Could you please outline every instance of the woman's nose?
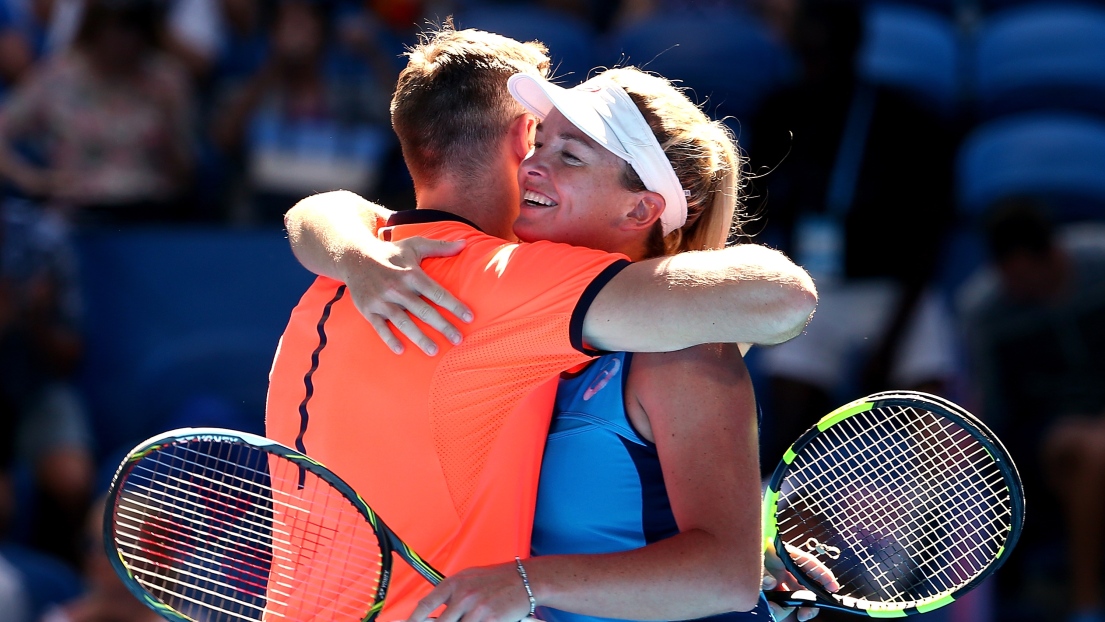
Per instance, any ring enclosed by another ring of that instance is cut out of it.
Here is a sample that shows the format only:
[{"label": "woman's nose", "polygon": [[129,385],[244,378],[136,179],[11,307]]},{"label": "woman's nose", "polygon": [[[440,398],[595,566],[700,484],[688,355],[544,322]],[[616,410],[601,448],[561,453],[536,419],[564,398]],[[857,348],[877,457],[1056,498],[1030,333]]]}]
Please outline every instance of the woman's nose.
[{"label": "woman's nose", "polygon": [[531,157],[523,162],[521,166],[524,173],[528,176],[539,177],[545,174],[544,166],[533,157]]}]

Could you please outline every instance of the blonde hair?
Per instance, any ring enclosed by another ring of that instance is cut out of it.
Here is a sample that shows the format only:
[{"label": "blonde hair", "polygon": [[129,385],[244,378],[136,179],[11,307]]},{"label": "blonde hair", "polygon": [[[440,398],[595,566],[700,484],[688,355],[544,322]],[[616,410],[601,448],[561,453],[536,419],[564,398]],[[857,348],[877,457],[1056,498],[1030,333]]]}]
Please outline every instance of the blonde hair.
[{"label": "blonde hair", "polygon": [[[745,159],[740,153],[731,130],[721,122],[712,120],[678,88],[665,78],[644,72],[634,67],[619,67],[605,70],[602,75],[622,87],[641,111],[668,158],[683,188],[687,193],[688,212],[686,224],[663,237],[658,221],[650,235],[648,256],[669,255],[688,250],[704,250],[724,247],[731,235],[740,234],[745,217],[740,211]],[[644,184],[627,162],[622,184],[631,191],[645,190]]]},{"label": "blonde hair", "polygon": [[421,34],[419,45],[407,50],[408,63],[399,76],[391,104],[392,125],[399,139],[404,158],[416,182],[433,186],[444,172],[454,173],[460,179],[479,179],[487,165],[489,153],[496,149],[512,122],[524,111],[508,92],[507,81],[512,74],[523,72],[546,76],[550,65],[545,46],[538,42],[523,43],[495,34],[472,29],[456,31],[449,19],[441,27]]}]

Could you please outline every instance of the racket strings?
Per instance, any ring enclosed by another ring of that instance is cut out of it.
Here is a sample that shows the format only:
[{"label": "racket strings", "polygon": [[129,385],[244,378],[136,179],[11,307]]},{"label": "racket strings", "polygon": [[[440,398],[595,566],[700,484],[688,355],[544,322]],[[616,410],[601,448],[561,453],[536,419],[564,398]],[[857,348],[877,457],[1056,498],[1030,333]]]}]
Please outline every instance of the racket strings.
[{"label": "racket strings", "polygon": [[[877,469],[877,465],[871,466],[870,458],[865,462],[857,462],[851,471],[854,471],[863,474],[870,474],[866,472]],[[827,475],[840,477],[843,475],[850,475],[850,473],[841,473],[830,473]],[[811,480],[815,483],[819,484],[819,488],[825,483],[817,480]],[[920,482],[923,488],[925,483],[923,480]],[[885,504],[885,500],[879,500],[879,502]],[[868,501],[868,506],[875,507]],[[889,449],[894,450],[893,445]],[[898,469],[898,471],[902,471],[902,469]],[[891,490],[892,494],[895,491]],[[861,509],[864,506],[860,505]],[[822,451],[827,451],[823,449]]]},{"label": "racket strings", "polygon": [[[872,458],[879,458],[879,456],[869,456],[866,461],[855,461],[852,468],[848,471],[825,471],[820,479],[812,478],[808,481],[818,485],[818,489],[829,485],[828,477],[835,477],[843,480],[854,475],[870,475],[871,471],[878,472],[879,464],[872,464]],[[865,498],[863,503],[856,503],[852,500],[860,513],[865,508],[885,508],[889,505],[885,499],[876,499],[873,504],[870,498]],[[835,458],[837,463],[845,462],[840,456],[841,452],[836,449],[825,449],[825,439],[815,439],[821,446],[821,450]],[[892,500],[895,490],[888,490],[885,496]],[[860,450],[850,451],[848,455],[853,457],[862,453]],[[868,513],[864,518],[872,520],[876,520],[880,518]],[[895,469],[893,465],[884,467],[884,475],[887,470]],[[896,468],[900,474],[908,474],[907,470]],[[802,492],[802,486],[795,486],[794,492]],[[879,492],[870,490],[868,485],[869,496]],[[887,451],[892,451],[897,448],[891,445]],[[926,483],[920,479],[920,485],[924,488]],[[845,497],[844,502],[848,501],[850,497]],[[812,491],[807,491],[806,495],[810,495]],[[814,504],[818,498],[814,496]],[[825,498],[829,495],[820,495]],[[918,505],[919,501],[912,504]],[[924,501],[923,497],[920,501]]]},{"label": "racket strings", "polygon": [[274,619],[315,620],[361,619],[375,602],[383,561],[376,534],[354,505],[328,483],[308,471],[301,489],[299,465],[250,446],[208,440],[157,450],[140,459],[123,482],[116,508],[116,540],[122,559],[137,580],[164,603],[192,619],[218,621]]},{"label": "racket strings", "polygon": [[[849,569],[853,575],[866,568],[886,568],[886,562],[896,555],[901,557],[902,547],[896,542],[888,543],[880,542],[877,549],[869,545],[857,547],[855,542],[849,542],[849,550],[855,550],[862,554],[867,554],[873,551],[879,555],[879,559],[873,559],[868,554],[868,559],[862,560],[863,564],[852,565]],[[873,509],[880,506],[887,507],[887,499],[873,498],[883,491],[872,490],[871,485],[866,486],[853,491],[853,497],[842,497],[844,501],[852,499],[858,490],[863,490],[866,494],[861,503],[856,505],[861,511]],[[841,513],[846,508],[823,504],[817,502],[828,498],[830,495],[819,495],[813,498],[814,504],[822,507],[813,508],[832,521],[839,522],[836,515]],[[870,455],[867,460],[858,462],[852,469],[863,475],[869,475],[872,467]],[[870,512],[864,512],[861,520],[878,530],[879,524],[883,519]],[[829,484],[837,479],[844,480],[841,474],[829,471],[821,473],[825,477],[835,478],[826,482],[814,480],[818,484]],[[830,453],[840,454],[835,446],[828,451],[824,446],[826,444],[824,439],[820,439],[821,450]],[[859,450],[853,451],[850,447],[848,455],[855,456],[871,452],[866,450]],[[839,578],[847,582],[852,578],[846,570]],[[893,590],[893,586],[883,583],[882,592],[888,592]],[[876,572],[870,579],[877,581],[882,578],[883,573]],[[900,571],[901,563],[895,563],[888,569]],[[894,578],[895,581],[900,580],[899,576]]]},{"label": "racket strings", "polygon": [[[258,558],[256,545],[245,555],[227,555],[226,550],[234,546],[223,539],[221,555],[196,555],[215,544],[205,542],[224,521],[212,521],[199,512],[192,512],[187,522],[177,510],[180,504],[173,502],[174,490],[196,492],[195,482],[169,487],[163,485],[174,479],[163,474],[176,470],[161,460],[151,461],[147,458],[138,463],[146,468],[138,467],[123,488],[115,510],[118,523],[116,538],[122,556],[138,581],[172,607],[191,616],[202,608],[207,619],[259,619],[263,603],[257,586],[263,584],[264,558]],[[211,503],[205,504],[209,510],[226,501],[219,496],[211,495]],[[177,448],[155,453],[155,457],[172,459]],[[232,577],[232,581],[216,580],[217,575]],[[119,518],[124,515],[139,522],[130,523]],[[131,547],[123,546],[129,540]]]},{"label": "racket strings", "polygon": [[[947,464],[941,465],[933,461],[919,465],[926,471],[913,481],[918,484],[921,491],[912,507],[902,508],[908,516],[918,506],[925,507],[931,519],[926,523],[914,523],[914,529],[897,534],[898,540],[913,544],[930,537],[929,529],[925,529],[914,538],[914,532],[929,525],[945,526],[947,522],[941,518],[954,510],[960,513],[952,515],[958,520],[974,518],[970,515],[970,508],[952,505],[949,501],[962,495],[952,494],[963,490],[955,490],[956,482],[949,482],[941,474],[960,472],[964,465],[972,461],[960,451],[960,469],[941,469],[940,467],[957,466]],[[941,569],[927,568],[933,560],[923,558],[924,547],[913,546],[912,563],[917,566],[918,574],[938,580],[944,577]],[[925,447],[926,438],[932,438],[931,434],[919,436],[923,449],[927,449],[931,455],[935,455],[933,447]],[[943,445],[962,449],[962,442],[949,443]],[[874,527],[884,529],[893,525],[882,524],[876,522]],[[961,478],[958,483],[972,482],[976,478]],[[975,455],[983,454],[984,448],[977,445]],[[943,508],[942,512],[932,515],[935,502],[937,508]],[[960,434],[960,441],[966,434],[961,428],[954,427]],[[937,482],[938,490],[928,484]],[[944,427],[945,431],[952,428],[950,424]],[[996,475],[1000,478],[1000,472],[995,471]],[[980,491],[976,491],[974,497],[977,497]]]},{"label": "racket strings", "polygon": [[[883,547],[885,548],[889,548],[892,550],[892,554],[896,553],[897,555],[901,556],[901,552],[902,548],[898,546],[896,552],[894,547]],[[895,582],[904,579],[899,571],[894,578]],[[913,508],[905,507],[906,513],[912,512]],[[880,559],[880,561],[885,561],[885,559]],[[912,505],[918,505],[916,502]]]},{"label": "racket strings", "polygon": [[[270,591],[270,607],[273,603],[273,600],[275,600],[271,598],[272,594]],[[218,492],[222,493],[225,493],[225,490],[221,491]],[[222,513],[217,511],[214,513],[218,514]]]},{"label": "racket strings", "polygon": [[[281,547],[267,536],[282,533],[274,527],[278,522],[264,504],[272,502],[271,495],[263,489],[254,490],[198,474],[195,468],[203,465],[174,456],[182,464],[174,465],[173,470],[153,468],[148,460],[135,466],[130,477],[130,485],[124,488],[123,499],[116,511],[119,522],[141,535],[143,527],[151,522],[178,539],[178,543],[189,542],[186,549],[179,544],[173,548],[174,552],[187,554],[193,551],[198,557],[213,550],[195,549],[197,530],[202,530],[212,543],[239,547],[233,551],[250,559],[263,561],[271,551],[275,558],[278,551],[288,555],[292,552]],[[238,503],[248,503],[252,507],[252,512],[234,512],[224,495],[233,495]],[[170,508],[177,513],[176,518],[187,518],[189,522],[172,521],[162,518],[162,509]],[[219,526],[233,523],[239,528],[232,531]],[[141,488],[134,482],[149,480],[150,484]],[[134,534],[121,530],[117,535],[127,537]],[[217,485],[219,498],[209,494]],[[190,477],[186,478],[171,473],[190,473]],[[200,481],[207,485],[205,489],[195,486]],[[178,467],[185,464],[191,471],[185,471]],[[251,548],[244,548],[242,542],[252,545]],[[164,463],[154,462],[153,467]]]},{"label": "racket strings", "polygon": [[[952,530],[941,544],[952,548],[945,550],[934,543],[929,552],[938,554],[931,559],[935,561],[943,555],[957,561],[965,556],[973,557],[979,570],[983,569],[996,555],[1008,532],[1012,514],[1012,501],[1000,469],[984,446],[977,442],[962,428],[953,426],[957,433],[953,443],[930,443],[924,448],[928,454],[935,455],[952,447],[951,454],[958,457],[950,463],[927,462],[931,475],[921,482],[938,481],[940,502],[937,508],[942,510],[932,519],[935,523]],[[954,554],[956,549],[965,549],[963,554]],[[974,531],[963,527],[972,525],[977,526]],[[953,568],[938,568],[942,573]],[[992,545],[988,550],[983,550],[986,544]],[[969,445],[972,451],[969,455],[966,450]],[[974,575],[960,579],[968,581]],[[954,428],[950,422],[946,429]],[[928,441],[922,436],[922,443]]]},{"label": "racket strings", "polygon": [[[853,416],[811,441],[812,448],[796,457],[784,496],[795,505],[779,513],[780,533],[796,532],[800,526],[817,541],[843,544],[845,551],[838,562],[826,560],[846,589],[854,589],[859,597],[881,600],[916,600],[951,591],[985,569],[1008,534],[1012,506],[1001,473],[993,465],[993,457],[962,428],[924,411],[898,407],[889,421],[878,420],[875,413]],[[810,540],[789,543],[802,548]],[[987,542],[993,550],[979,551]],[[807,452],[819,457],[808,461]]]},{"label": "racket strings", "polygon": [[[868,565],[873,561],[879,563],[877,567],[887,569],[882,575],[893,574],[889,577],[890,583],[882,582],[885,591],[894,592],[894,586],[913,575],[925,576],[935,574],[925,569],[926,561],[917,559],[920,555],[918,548],[908,532],[897,535],[891,546],[884,543],[879,547],[880,552],[879,559],[869,560]],[[925,495],[931,496],[931,491],[925,491],[923,486],[917,502],[898,508],[898,512],[889,512],[890,520],[902,514],[909,515],[917,511],[917,506],[930,506],[927,511],[931,514],[932,499],[924,500]],[[873,524],[875,533],[882,532],[887,528],[886,518],[881,516],[866,519],[867,524]],[[891,561],[896,557],[903,564],[907,562],[912,564],[913,568],[908,574],[903,574],[903,569],[909,566],[897,566],[890,568],[886,566],[887,561]],[[912,554],[901,542],[914,545]],[[876,573],[875,579],[887,579],[883,577]],[[916,579],[910,579],[913,584],[917,583]]]},{"label": "racket strings", "polygon": [[[249,531],[242,529],[234,535],[257,546],[262,550],[271,547],[273,552],[279,551],[289,555],[291,550],[280,548],[277,544],[254,535],[274,533],[286,536],[289,532],[276,529],[277,525],[285,526],[270,513],[264,514],[259,508],[250,513],[237,517],[229,511],[224,511],[207,504],[202,493],[193,487],[195,481],[149,471],[140,465],[133,470],[137,473],[144,471],[151,475],[159,475],[175,484],[175,488],[151,489],[147,492],[132,487],[126,490],[128,504],[118,510],[121,517],[125,516],[139,520],[156,517],[159,510],[168,506],[192,520],[205,521],[211,517],[224,522],[235,521],[241,528],[250,527]],[[167,523],[167,528],[174,535],[183,538],[188,537],[190,533],[173,523]],[[142,515],[125,514],[123,510],[133,510],[137,508],[145,511]],[[227,541],[228,535],[224,532],[216,539],[220,542]],[[244,490],[234,490],[238,494],[245,494]],[[150,496],[155,491],[159,497]],[[218,483],[215,479],[208,483]]]}]

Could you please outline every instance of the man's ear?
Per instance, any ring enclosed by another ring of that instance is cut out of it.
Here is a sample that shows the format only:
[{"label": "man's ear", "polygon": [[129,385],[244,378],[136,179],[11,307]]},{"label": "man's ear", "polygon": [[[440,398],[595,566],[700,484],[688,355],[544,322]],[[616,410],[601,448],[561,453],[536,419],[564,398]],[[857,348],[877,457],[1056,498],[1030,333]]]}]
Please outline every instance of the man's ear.
[{"label": "man's ear", "polygon": [[664,198],[659,193],[648,191],[639,192],[639,198],[632,208],[626,215],[622,222],[622,228],[628,230],[650,229],[660,217],[666,205]]},{"label": "man's ear", "polygon": [[524,113],[513,121],[510,127],[510,143],[513,153],[520,161],[525,159],[533,149],[538,121],[536,117],[529,113]]}]

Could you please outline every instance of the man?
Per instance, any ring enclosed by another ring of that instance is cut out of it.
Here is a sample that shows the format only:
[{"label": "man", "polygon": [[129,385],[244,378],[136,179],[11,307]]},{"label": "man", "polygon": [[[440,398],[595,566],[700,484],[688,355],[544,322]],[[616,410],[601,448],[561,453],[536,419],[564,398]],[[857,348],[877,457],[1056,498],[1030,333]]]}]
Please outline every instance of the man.
[{"label": "man", "polygon": [[[398,359],[376,338],[353,302],[349,268],[389,245],[366,245],[365,233],[384,224],[370,205],[350,193],[330,193],[303,200],[286,221],[300,261],[322,275],[295,309],[274,363],[270,383],[267,434],[302,450],[341,474],[413,548],[446,574],[527,555],[540,459],[559,372],[585,362],[600,350],[666,351],[712,342],[778,343],[801,332],[817,300],[807,274],[777,253],[754,245],[630,264],[621,257],[587,249],[543,242],[524,245],[507,243],[520,200],[515,171],[530,150],[536,121],[509,96],[505,81],[516,72],[545,73],[549,64],[541,47],[475,31],[456,32],[446,27],[412,51],[393,98],[392,119],[415,183],[417,210],[392,215],[381,235],[392,242],[418,236],[439,240],[464,240],[458,256],[425,261],[426,273],[472,304],[472,319],[447,343],[422,345],[437,356],[409,355]],[[407,568],[396,568],[383,619],[406,617],[429,586]],[[309,225],[313,214],[328,224],[315,245],[300,245],[300,236],[320,233]]]},{"label": "man", "polygon": [[[1026,486],[1050,497],[1040,505],[1047,518],[1030,523],[1020,539],[1037,548],[1060,532],[1067,551],[1070,621],[1097,622],[1105,621],[1105,607],[1099,587],[1103,575],[1100,555],[1085,552],[1098,552],[1105,537],[1101,499],[1105,486],[1105,364],[1100,345],[1105,343],[1105,231],[1095,223],[1066,223],[1054,219],[1046,205],[1032,198],[1012,197],[993,206],[986,221],[986,240],[991,262],[964,286],[960,299],[975,385],[982,399],[982,411],[1019,464]],[[1016,566],[1003,577],[1019,582],[1052,581],[1033,566]],[[1022,587],[1009,585],[1005,590],[1031,593]],[[1049,529],[1057,523],[1065,525],[1065,530]],[[1050,611],[1049,603],[1035,604]]]}]

